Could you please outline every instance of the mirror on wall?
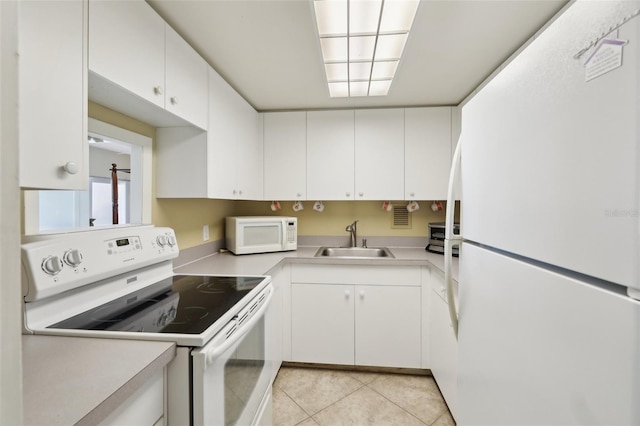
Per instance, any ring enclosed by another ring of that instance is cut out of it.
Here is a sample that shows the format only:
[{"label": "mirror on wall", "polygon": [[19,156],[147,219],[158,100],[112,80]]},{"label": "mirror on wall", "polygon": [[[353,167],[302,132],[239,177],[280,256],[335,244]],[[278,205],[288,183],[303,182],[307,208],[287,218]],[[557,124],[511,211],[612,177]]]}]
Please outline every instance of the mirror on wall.
[{"label": "mirror on wall", "polygon": [[88,191],[49,190],[33,191],[25,191],[25,233],[30,234],[89,229],[121,225],[150,223],[151,185],[151,139],[147,137],[90,118],[87,143],[89,150],[89,180]]}]

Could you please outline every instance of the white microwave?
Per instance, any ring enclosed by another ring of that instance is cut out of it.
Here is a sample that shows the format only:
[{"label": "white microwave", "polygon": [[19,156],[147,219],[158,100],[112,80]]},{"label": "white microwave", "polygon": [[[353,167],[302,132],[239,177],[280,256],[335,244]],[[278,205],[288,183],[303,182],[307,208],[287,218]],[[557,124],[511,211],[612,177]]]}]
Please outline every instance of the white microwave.
[{"label": "white microwave", "polygon": [[235,216],[237,217],[226,217],[226,231],[225,240],[227,249],[237,255],[242,254],[260,253],[286,251],[297,249],[297,217],[265,216]]}]

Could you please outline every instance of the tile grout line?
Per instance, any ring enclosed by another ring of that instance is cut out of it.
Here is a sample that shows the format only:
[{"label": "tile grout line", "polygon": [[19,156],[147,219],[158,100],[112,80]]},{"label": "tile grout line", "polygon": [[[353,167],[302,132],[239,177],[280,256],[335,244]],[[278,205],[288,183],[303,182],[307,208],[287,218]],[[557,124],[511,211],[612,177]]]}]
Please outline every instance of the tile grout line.
[{"label": "tile grout line", "polygon": [[[343,397],[334,402],[319,410],[315,413],[312,415],[310,415],[316,423],[321,424],[313,417],[316,415],[343,400],[351,395],[366,386],[367,385],[363,383],[359,380],[351,378],[354,380],[358,382],[362,386],[360,386],[351,392],[347,394]],[[306,409],[305,412],[307,412]]]},{"label": "tile grout line", "polygon": [[[279,387],[280,391],[281,391],[297,406],[306,414],[307,414],[308,418],[313,416],[309,413],[309,412],[302,407],[293,397],[286,392],[283,388]],[[307,419],[302,420],[303,421]]]},{"label": "tile grout line", "polygon": [[367,385],[364,385],[374,392],[379,395],[383,398],[388,401],[392,404],[396,406],[416,419],[421,423],[426,425],[430,425],[409,411],[403,407],[388,398],[384,395],[377,391],[376,389],[372,388]]}]

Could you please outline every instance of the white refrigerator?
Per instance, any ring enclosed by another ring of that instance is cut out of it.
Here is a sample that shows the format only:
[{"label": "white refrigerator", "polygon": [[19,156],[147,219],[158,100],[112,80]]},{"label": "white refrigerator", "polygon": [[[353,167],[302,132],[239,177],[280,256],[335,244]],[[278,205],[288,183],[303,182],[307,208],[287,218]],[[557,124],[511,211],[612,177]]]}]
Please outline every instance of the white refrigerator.
[{"label": "white refrigerator", "polygon": [[[461,241],[456,242],[448,228],[448,244],[460,243],[458,342],[458,425],[640,425],[640,70],[640,1],[587,1],[570,3],[539,35],[463,106],[459,163],[461,189]],[[451,311],[455,330],[455,307]]]}]

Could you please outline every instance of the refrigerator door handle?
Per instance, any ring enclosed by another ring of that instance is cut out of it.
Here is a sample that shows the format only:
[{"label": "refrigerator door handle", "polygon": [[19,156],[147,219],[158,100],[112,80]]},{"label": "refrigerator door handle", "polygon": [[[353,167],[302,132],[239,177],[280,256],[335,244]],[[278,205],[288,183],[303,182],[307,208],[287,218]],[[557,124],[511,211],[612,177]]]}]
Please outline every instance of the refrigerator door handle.
[{"label": "refrigerator door handle", "polygon": [[454,235],[455,188],[459,178],[460,163],[461,157],[462,135],[461,133],[452,161],[449,181],[446,210],[444,254],[445,266],[445,284],[447,291],[447,296],[450,320],[455,337],[458,338],[458,318],[455,299],[452,275],[453,246],[458,245],[462,242],[462,234]]}]

